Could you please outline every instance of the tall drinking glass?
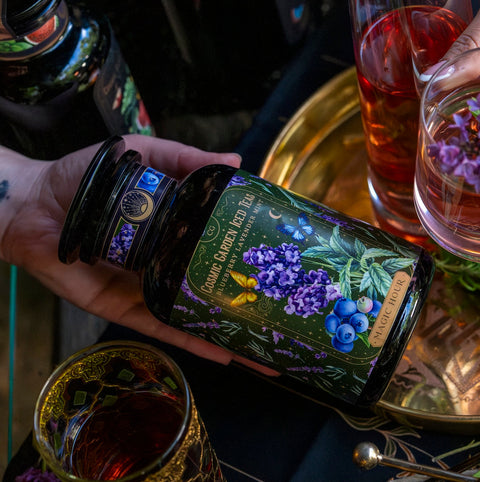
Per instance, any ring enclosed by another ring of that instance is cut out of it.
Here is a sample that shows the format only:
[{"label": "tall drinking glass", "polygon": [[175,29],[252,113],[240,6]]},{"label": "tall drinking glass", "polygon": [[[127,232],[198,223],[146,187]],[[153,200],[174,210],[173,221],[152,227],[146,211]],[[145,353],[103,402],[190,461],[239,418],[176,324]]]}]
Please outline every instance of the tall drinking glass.
[{"label": "tall drinking glass", "polygon": [[420,100],[417,88],[419,72],[438,62],[466,26],[471,17],[470,0],[441,1],[429,0],[410,2],[406,0],[349,0],[362,117],[368,156],[368,184],[374,210],[378,223],[382,228],[413,241],[418,241],[426,236],[416,214],[413,201],[413,186],[417,143]]},{"label": "tall drinking glass", "polygon": [[480,262],[480,68],[480,49],[474,49],[463,53],[442,66],[432,77],[423,92],[420,115],[420,130],[415,181],[415,203],[420,220],[431,237],[450,252],[467,259]]}]

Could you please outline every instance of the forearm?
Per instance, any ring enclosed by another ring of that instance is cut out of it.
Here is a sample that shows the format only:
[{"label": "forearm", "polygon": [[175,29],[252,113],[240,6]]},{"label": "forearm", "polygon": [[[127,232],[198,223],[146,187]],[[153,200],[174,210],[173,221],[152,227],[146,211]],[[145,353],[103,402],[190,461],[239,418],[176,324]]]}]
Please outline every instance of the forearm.
[{"label": "forearm", "polygon": [[46,167],[46,162],[32,160],[16,152],[0,146],[0,259],[13,264],[20,264],[21,260],[16,258],[15,246],[17,239],[15,234],[18,226],[27,223],[24,219],[31,220],[30,215],[26,215],[26,210],[31,211],[37,209],[42,187],[40,180]]}]

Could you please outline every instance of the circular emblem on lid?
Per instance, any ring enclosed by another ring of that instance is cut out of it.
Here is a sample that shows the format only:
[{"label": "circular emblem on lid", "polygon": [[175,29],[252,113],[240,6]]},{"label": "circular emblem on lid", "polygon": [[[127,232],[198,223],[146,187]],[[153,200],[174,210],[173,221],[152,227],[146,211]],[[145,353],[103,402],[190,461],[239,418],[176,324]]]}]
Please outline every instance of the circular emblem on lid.
[{"label": "circular emblem on lid", "polygon": [[149,218],[153,211],[154,206],[154,202],[151,196],[144,192],[136,190],[126,192],[121,201],[121,209],[124,216],[128,221],[135,222],[141,222]]}]

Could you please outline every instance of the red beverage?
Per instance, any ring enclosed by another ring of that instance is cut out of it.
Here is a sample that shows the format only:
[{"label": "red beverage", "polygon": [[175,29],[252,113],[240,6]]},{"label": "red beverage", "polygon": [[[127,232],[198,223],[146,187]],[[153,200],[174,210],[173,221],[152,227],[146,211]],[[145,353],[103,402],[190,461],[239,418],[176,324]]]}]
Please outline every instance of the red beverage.
[{"label": "red beverage", "polygon": [[[413,185],[417,143],[418,121],[420,100],[416,90],[411,45],[415,48],[414,58],[421,58],[424,68],[434,64],[441,58],[467,25],[462,19],[448,10],[427,6],[416,6],[403,9],[395,10],[381,17],[366,30],[361,41],[357,64],[362,115],[369,158],[369,179],[373,202],[382,225],[383,211],[401,219],[418,223],[413,203]],[[394,223],[386,224],[388,229],[402,235],[401,225],[396,230]],[[410,26],[412,42],[405,30],[406,21]]]},{"label": "red beverage", "polygon": [[110,406],[100,406],[86,414],[84,419],[80,414],[74,426],[70,427],[71,433],[76,433],[69,459],[71,466],[67,471],[80,478],[94,480],[112,480],[124,477],[147,467],[161,457],[171,445],[179,434],[184,416],[167,396],[146,392],[135,393],[127,391]]}]

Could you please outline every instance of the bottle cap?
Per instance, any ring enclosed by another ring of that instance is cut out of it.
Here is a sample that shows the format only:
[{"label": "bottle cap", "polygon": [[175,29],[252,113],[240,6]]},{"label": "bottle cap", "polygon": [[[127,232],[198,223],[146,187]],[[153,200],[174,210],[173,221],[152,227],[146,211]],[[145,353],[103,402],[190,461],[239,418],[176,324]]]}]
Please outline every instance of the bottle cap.
[{"label": "bottle cap", "polygon": [[121,137],[113,136],[101,146],[85,173],[67,214],[60,240],[58,254],[60,260],[68,264],[78,259],[90,265],[101,259],[127,270],[139,270],[146,256],[145,249],[148,243],[148,232],[158,213],[163,215],[163,200],[175,189],[176,181],[151,167],[141,164],[141,154],[134,150],[125,150],[125,142]]},{"label": "bottle cap", "polygon": [[113,136],[102,145],[87,169],[81,181],[76,194],[70,206],[61,235],[58,252],[59,259],[63,262],[69,264],[80,258],[83,261],[93,265],[95,258],[94,253],[95,244],[94,233],[90,233],[91,218],[97,216],[98,206],[105,208],[107,200],[103,203],[101,199],[108,190],[104,188],[107,179],[115,182],[114,178],[118,179],[118,175],[112,178],[120,158],[125,152],[125,142],[121,137]]},{"label": "bottle cap", "polygon": [[29,0],[0,0],[0,40],[14,39],[25,36],[36,30],[42,25],[51,17],[62,0],[39,0],[35,1]]}]

